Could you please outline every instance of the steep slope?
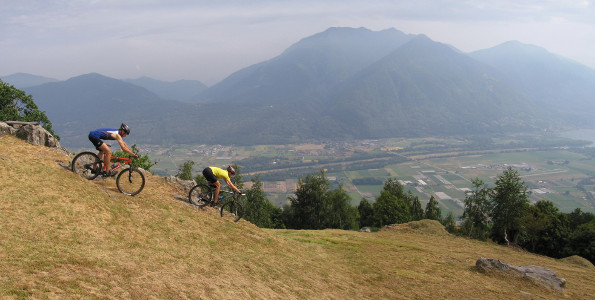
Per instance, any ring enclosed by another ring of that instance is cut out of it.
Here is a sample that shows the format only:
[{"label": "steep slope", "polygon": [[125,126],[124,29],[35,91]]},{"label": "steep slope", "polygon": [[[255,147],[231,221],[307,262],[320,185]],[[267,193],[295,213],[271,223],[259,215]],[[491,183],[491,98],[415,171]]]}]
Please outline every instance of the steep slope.
[{"label": "steep slope", "polygon": [[540,47],[524,44],[517,41],[510,41],[492,48],[477,51],[469,54],[473,58],[490,65],[506,75],[507,82],[521,91],[536,104],[563,115],[567,121],[574,123],[592,119],[592,113],[595,109],[595,70],[563,57],[551,53]]},{"label": "steep slope", "polygon": [[358,137],[420,136],[508,132],[531,129],[538,124],[536,112],[542,112],[514,89],[504,83],[499,73],[494,70],[443,44],[435,42],[424,36],[419,36],[401,47],[380,61],[366,69],[338,88],[336,94],[332,96],[333,103],[328,110],[329,115],[343,124],[345,131],[352,132]]},{"label": "steep slope", "polygon": [[[426,231],[409,226],[398,226],[393,230],[370,233],[335,230],[310,231],[304,230],[262,230],[243,220],[234,223],[221,220],[212,209],[198,210],[177,199],[175,195],[183,192],[158,177],[147,174],[147,186],[138,196],[130,197],[118,193],[113,179],[102,181],[87,181],[76,176],[57,163],[68,163],[69,157],[44,147],[30,145],[12,136],[0,137],[0,272],[0,298],[96,298],[140,299],[155,298],[226,299],[378,299],[413,298],[436,299],[454,298],[485,299],[541,298],[548,299],[589,299],[595,292],[592,280],[595,276],[595,269],[563,260],[556,260],[495,245],[448,235],[438,224],[426,224],[435,229]],[[537,265],[549,268],[569,282],[561,293],[506,274],[478,272],[473,266],[478,257],[491,257],[516,265]]]}]

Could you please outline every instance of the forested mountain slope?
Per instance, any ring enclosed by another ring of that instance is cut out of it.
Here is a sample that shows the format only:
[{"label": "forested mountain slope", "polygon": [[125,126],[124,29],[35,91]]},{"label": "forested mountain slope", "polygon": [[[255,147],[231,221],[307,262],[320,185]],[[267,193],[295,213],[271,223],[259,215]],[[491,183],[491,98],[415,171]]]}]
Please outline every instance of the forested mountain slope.
[{"label": "forested mountain slope", "polygon": [[414,137],[525,132],[530,131],[559,130],[569,126],[595,126],[591,116],[595,108],[595,71],[534,46],[511,43],[466,55],[451,46],[434,41],[423,35],[408,35],[394,29],[375,32],[364,28],[331,28],[325,31],[300,40],[278,56],[237,71],[219,83],[206,89],[189,103],[169,100],[137,85],[96,74],[81,75],[62,82],[53,82],[26,88],[49,118],[66,146],[85,146],[88,131],[101,126],[117,126],[122,120],[133,126],[134,132],[130,137],[134,142],[148,144],[232,144],[241,145],[298,143],[316,140],[372,139],[387,137]]}]

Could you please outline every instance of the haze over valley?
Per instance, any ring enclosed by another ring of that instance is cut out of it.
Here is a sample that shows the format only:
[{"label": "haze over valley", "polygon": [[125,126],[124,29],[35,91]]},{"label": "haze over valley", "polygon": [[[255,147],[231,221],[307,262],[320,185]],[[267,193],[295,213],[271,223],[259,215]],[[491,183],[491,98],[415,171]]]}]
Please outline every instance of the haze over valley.
[{"label": "haze over valley", "polygon": [[[535,136],[553,137],[570,128],[593,128],[592,113],[595,109],[595,71],[578,63],[551,53],[542,48],[513,41],[472,53],[466,53],[422,35],[405,34],[397,29],[374,31],[363,28],[330,28],[323,32],[301,39],[278,56],[237,71],[218,83],[209,87],[197,81],[164,82],[145,77],[134,79],[117,79],[94,73],[81,75],[63,81],[27,74],[15,74],[1,78],[32,94],[38,106],[48,115],[63,145],[75,151],[91,147],[86,136],[92,128],[116,126],[125,121],[133,130],[126,142],[138,146],[161,162],[153,169],[161,175],[175,175],[180,164],[187,160],[195,161],[197,170],[207,164],[238,163],[248,174],[259,175],[275,205],[283,205],[299,177],[324,168],[338,184],[348,187],[355,205],[363,198],[374,199],[386,178],[404,173],[397,165],[415,159],[415,154],[444,153],[448,150],[458,154],[476,150],[514,151],[544,147],[549,150],[576,144],[566,141],[534,142]],[[459,213],[467,182],[473,178],[465,176],[456,193],[413,186],[423,201],[436,193],[449,197],[440,205]],[[582,192],[577,191],[566,195],[572,205],[588,210],[594,207]],[[324,151],[295,155],[301,144],[320,145]],[[374,169],[387,170],[373,175],[344,173]],[[406,175],[402,180],[419,183],[421,174]],[[260,151],[253,145],[271,145],[276,151]],[[388,146],[358,148],[362,142]],[[523,161],[512,162],[504,159],[497,163],[523,165]],[[431,141],[418,153],[416,143],[425,143]],[[515,145],[502,145],[500,140],[514,140]],[[291,172],[274,171],[284,164]],[[571,176],[577,180],[590,175],[582,173]],[[457,173],[461,168],[448,168],[448,172]],[[568,160],[552,158],[539,162]],[[228,149],[213,152],[203,149]],[[448,142],[451,136],[459,142]]]},{"label": "haze over valley", "polygon": [[161,82],[146,78],[119,80],[94,73],[77,76],[65,81],[46,79],[47,83],[39,84],[43,78],[18,74],[1,77],[5,81],[14,84],[33,96],[38,106],[47,113],[66,147],[85,147],[89,127],[115,126],[124,120],[135,130],[128,140],[138,144],[209,144],[240,145],[296,143],[324,139],[332,140],[514,133],[594,126],[591,116],[595,106],[595,71],[578,63],[550,53],[545,49],[519,42],[508,42],[493,48],[466,54],[449,45],[434,41],[423,35],[409,35],[395,29],[373,31],[363,28],[330,28],[323,32],[301,39],[278,56],[237,71],[222,81],[208,88],[199,82]]}]

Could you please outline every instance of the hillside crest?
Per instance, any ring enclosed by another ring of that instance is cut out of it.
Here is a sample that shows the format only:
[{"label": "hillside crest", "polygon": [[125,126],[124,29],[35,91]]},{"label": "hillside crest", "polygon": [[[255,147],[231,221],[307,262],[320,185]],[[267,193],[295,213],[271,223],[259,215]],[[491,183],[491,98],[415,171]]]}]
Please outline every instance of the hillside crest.
[{"label": "hillside crest", "polygon": [[[389,230],[372,233],[337,230],[275,230],[261,229],[243,220],[237,223],[223,221],[213,209],[199,210],[177,199],[176,195],[183,194],[176,185],[169,184],[161,177],[148,174],[146,188],[134,198],[118,193],[113,179],[90,181],[78,177],[62,166],[69,163],[70,157],[47,147],[31,145],[11,135],[4,135],[0,140],[0,268],[0,297],[63,298],[173,298],[242,299],[381,298],[471,298],[494,299],[517,298],[528,295],[548,299],[587,299],[595,293],[592,281],[595,276],[594,268],[562,260],[557,260],[495,245],[443,234],[428,234],[418,230],[410,231]],[[568,280],[568,286],[559,292],[501,274],[481,273],[474,267],[475,261],[480,257],[491,257],[516,265],[539,265],[555,271],[559,276]],[[465,293],[460,287],[464,283]]]}]

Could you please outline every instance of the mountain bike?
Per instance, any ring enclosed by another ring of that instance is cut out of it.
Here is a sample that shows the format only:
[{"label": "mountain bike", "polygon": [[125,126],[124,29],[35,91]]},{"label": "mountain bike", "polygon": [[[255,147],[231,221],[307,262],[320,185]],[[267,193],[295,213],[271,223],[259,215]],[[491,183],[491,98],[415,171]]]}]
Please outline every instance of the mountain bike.
[{"label": "mountain bike", "polygon": [[231,191],[221,190],[218,202],[216,205],[213,199],[215,191],[215,186],[203,184],[198,184],[191,189],[188,196],[188,199],[190,203],[200,208],[207,206],[213,206],[220,205],[220,213],[221,217],[232,220],[236,223],[243,215],[243,207],[241,203],[245,195],[246,194],[239,194]]},{"label": "mountain bike", "polygon": [[[145,184],[145,178],[141,171],[140,171],[131,164],[133,158],[128,158],[111,156],[111,161],[116,161],[112,166],[112,170],[116,170],[128,165],[128,168],[124,168],[116,177],[116,184],[119,191],[127,195],[133,196],[141,192]],[[75,173],[89,180],[92,180],[99,176],[107,177],[111,175],[106,173],[103,167],[103,160],[99,158],[99,156],[92,152],[82,152],[77,154],[72,161],[71,170]]]}]

